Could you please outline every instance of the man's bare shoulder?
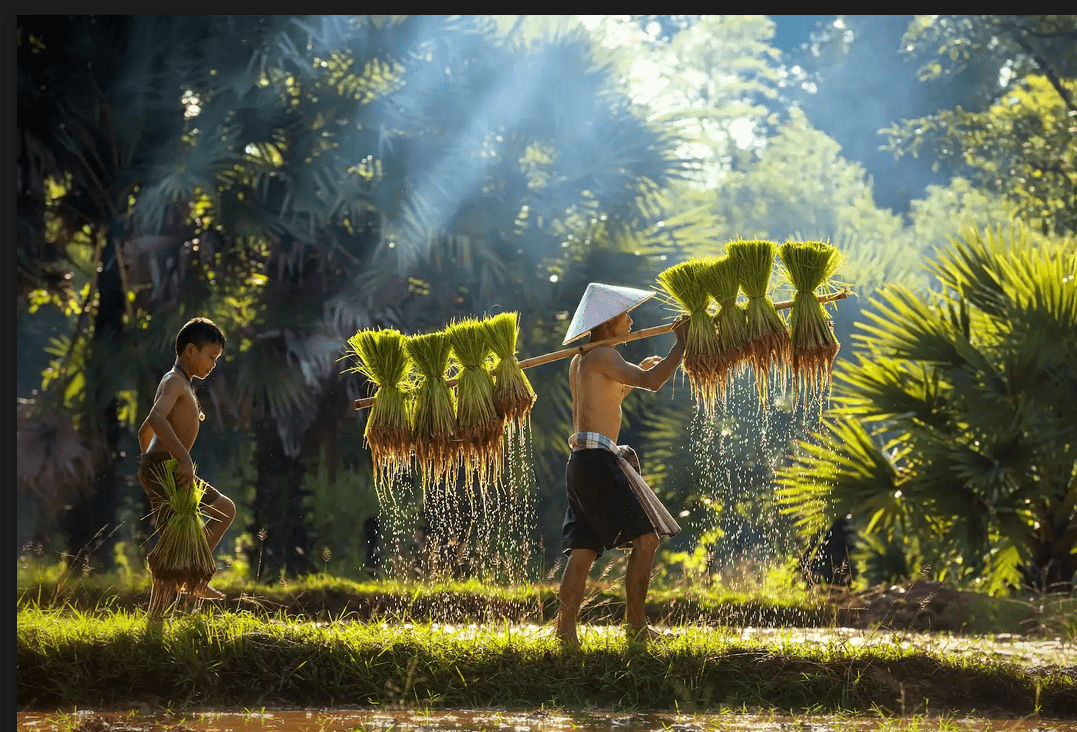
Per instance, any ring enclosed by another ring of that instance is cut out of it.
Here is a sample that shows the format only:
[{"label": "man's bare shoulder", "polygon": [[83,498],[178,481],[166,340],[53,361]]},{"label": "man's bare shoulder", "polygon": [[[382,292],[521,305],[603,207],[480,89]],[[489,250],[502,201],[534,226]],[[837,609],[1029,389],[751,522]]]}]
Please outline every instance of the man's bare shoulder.
[{"label": "man's bare shoulder", "polygon": [[589,368],[599,367],[600,368],[612,364],[620,364],[625,362],[622,356],[613,346],[601,346],[589,352],[585,361]]}]

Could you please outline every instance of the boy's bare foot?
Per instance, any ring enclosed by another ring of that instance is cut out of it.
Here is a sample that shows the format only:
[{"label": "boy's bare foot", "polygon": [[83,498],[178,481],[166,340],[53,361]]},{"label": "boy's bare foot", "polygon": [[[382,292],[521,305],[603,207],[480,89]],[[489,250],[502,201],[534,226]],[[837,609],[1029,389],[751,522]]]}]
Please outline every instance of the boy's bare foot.
[{"label": "boy's bare foot", "polygon": [[189,589],[185,586],[181,587],[179,591],[181,594],[190,595],[202,599],[220,600],[226,598],[225,594],[207,584],[204,588],[195,593],[190,593]]},{"label": "boy's bare foot", "polygon": [[221,600],[226,598],[225,594],[209,585],[207,585],[196,595],[200,598],[204,599]]}]

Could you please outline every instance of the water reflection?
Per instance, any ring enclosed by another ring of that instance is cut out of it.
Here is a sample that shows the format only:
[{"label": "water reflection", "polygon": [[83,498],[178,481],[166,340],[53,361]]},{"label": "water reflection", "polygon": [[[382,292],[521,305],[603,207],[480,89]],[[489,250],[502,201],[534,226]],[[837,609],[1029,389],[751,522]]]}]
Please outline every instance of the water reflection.
[{"label": "water reflection", "polygon": [[551,711],[519,712],[483,710],[451,711],[367,710],[288,710],[228,712],[188,712],[184,714],[99,713],[85,710],[69,714],[17,713],[17,732],[339,732],[421,732],[429,731],[510,732],[814,732],[926,732],[933,730],[952,732],[1077,732],[1077,722],[1037,719],[997,719],[946,717],[920,717],[904,718],[812,716],[790,717],[761,714],[636,714],[596,712],[571,713]]}]

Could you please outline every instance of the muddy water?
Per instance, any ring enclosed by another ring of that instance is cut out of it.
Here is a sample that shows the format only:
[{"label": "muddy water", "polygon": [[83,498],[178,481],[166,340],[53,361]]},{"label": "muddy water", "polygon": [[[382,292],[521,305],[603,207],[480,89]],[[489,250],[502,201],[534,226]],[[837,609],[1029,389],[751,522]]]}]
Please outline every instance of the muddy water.
[{"label": "muddy water", "polygon": [[938,732],[1077,732],[1077,721],[1033,719],[1009,720],[949,717],[883,718],[811,716],[795,717],[741,714],[699,715],[588,713],[468,711],[444,711],[434,712],[400,711],[279,710],[252,712],[197,712],[151,715],[81,711],[69,714],[17,713],[17,732],[444,732],[709,732],[713,731],[746,732]]}]

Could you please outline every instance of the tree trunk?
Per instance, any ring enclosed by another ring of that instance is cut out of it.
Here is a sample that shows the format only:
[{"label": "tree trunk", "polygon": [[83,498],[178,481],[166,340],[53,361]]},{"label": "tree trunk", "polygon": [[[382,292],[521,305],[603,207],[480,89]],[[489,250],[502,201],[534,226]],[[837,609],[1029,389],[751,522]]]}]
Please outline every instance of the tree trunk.
[{"label": "tree trunk", "polygon": [[301,485],[307,469],[301,456],[293,458],[287,456],[275,424],[270,418],[263,418],[254,428],[256,440],[256,489],[252,509],[253,523],[249,530],[259,541],[251,549],[247,559],[261,581],[274,581],[283,575],[294,577],[310,573],[312,565],[309,558],[309,538],[304,500],[307,493]]},{"label": "tree trunk", "polygon": [[1073,591],[1077,577],[1077,554],[1072,550],[1064,551],[1053,542],[1040,544],[1032,561],[1024,570],[1024,580],[1027,587],[1039,593],[1058,593],[1067,594]]},{"label": "tree trunk", "polygon": [[125,297],[116,254],[114,234],[110,232],[102,253],[102,270],[98,276],[99,302],[95,316],[91,355],[86,367],[86,405],[90,440],[96,456],[96,470],[90,495],[76,502],[66,514],[64,522],[66,543],[71,563],[84,563],[109,571],[114,565],[114,548],[117,537],[115,532],[120,480],[118,473],[120,439],[122,430],[118,416],[118,400],[115,394],[106,393],[107,371],[114,355],[120,350],[124,325]]}]

